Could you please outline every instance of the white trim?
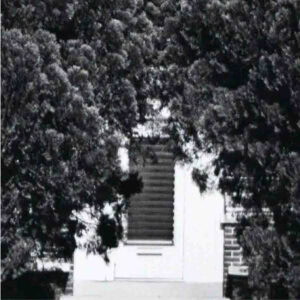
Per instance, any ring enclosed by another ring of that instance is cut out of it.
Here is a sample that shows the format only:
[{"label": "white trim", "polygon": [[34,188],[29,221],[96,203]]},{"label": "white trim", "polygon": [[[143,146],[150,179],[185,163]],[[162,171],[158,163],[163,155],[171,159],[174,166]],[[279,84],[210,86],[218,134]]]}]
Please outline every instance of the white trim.
[{"label": "white trim", "polygon": [[[186,176],[184,177],[183,190],[183,196],[181,199],[182,203],[182,207],[179,208],[183,210],[182,225],[182,258],[181,256],[182,262],[182,278],[184,278],[185,270],[185,262],[184,264],[185,258],[185,242],[186,218],[186,205],[187,191],[186,187],[187,183],[186,181],[188,177]],[[184,172],[186,172],[186,169],[184,169]]]},{"label": "white trim", "polygon": [[138,245],[144,245],[159,246],[163,245],[168,246],[173,246],[174,244],[174,242],[173,241],[157,240],[149,241],[151,240],[127,240],[124,244],[125,246]]},{"label": "white trim", "polygon": [[142,282],[183,282],[183,278],[142,278],[122,277],[118,277],[114,279],[116,280],[114,281],[125,281]]}]

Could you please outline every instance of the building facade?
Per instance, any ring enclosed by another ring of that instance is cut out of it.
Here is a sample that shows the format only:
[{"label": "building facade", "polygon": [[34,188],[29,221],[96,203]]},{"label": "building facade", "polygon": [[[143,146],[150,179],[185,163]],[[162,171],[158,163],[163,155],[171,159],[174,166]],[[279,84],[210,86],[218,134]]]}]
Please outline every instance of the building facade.
[{"label": "building facade", "polygon": [[[225,217],[224,204],[224,197],[218,192],[213,189],[202,194],[192,179],[192,171],[197,162],[190,164],[183,164],[172,160],[170,152],[159,145],[151,149],[157,158],[155,162],[133,165],[126,150],[122,149],[120,153],[123,169],[137,168],[142,176],[144,184],[143,192],[135,196],[129,206],[128,215],[123,222],[127,232],[126,238],[117,249],[112,250],[110,254],[110,263],[106,264],[100,256],[94,255],[87,255],[84,249],[77,249],[74,254],[73,279],[73,294],[77,294],[80,283],[87,281],[137,281],[174,282],[193,283],[214,290],[214,295],[222,296],[223,292],[224,272],[224,258],[228,259],[224,250],[224,232],[222,226]],[[227,233],[228,229],[225,229],[225,240]]]}]

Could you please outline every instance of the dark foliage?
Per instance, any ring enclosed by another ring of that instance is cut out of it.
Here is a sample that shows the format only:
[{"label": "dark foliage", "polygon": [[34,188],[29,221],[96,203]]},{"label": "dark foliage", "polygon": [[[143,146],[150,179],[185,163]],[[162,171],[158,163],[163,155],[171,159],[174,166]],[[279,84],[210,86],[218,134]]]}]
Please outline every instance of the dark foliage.
[{"label": "dark foliage", "polygon": [[[171,113],[162,131],[170,135],[176,156],[190,160],[200,152],[215,154],[212,165],[219,180],[219,189],[230,196],[233,204],[242,206],[249,214],[241,221],[240,240],[250,269],[249,284],[258,297],[272,297],[277,294],[299,297],[300,203],[300,160],[299,156],[300,124],[300,3],[294,0],[238,1],[233,0],[129,1],[33,1],[18,1],[3,1],[2,60],[2,135],[1,139],[2,153],[2,263],[6,276],[30,264],[33,252],[38,256],[69,257],[76,246],[74,236],[83,234],[86,224],[77,215],[88,207],[98,222],[96,229],[98,236],[85,245],[91,251],[98,251],[105,256],[108,249],[115,246],[122,235],[121,216],[127,205],[126,199],[141,187],[131,183],[132,176],[121,171],[117,152],[122,139],[135,137],[137,126],[153,118],[161,108],[167,107]],[[199,170],[193,174],[201,190],[205,190],[209,177]],[[102,212],[107,203],[111,205],[114,213],[111,219]],[[153,98],[160,99],[158,110],[154,104]],[[138,187],[128,193],[128,187]]]},{"label": "dark foliage", "polygon": [[68,273],[58,270],[53,271],[49,271],[29,272],[24,273],[20,276],[13,280],[7,280],[1,283],[1,299],[55,299],[56,290],[59,289],[63,292],[66,286],[68,277]]},{"label": "dark foliage", "polygon": [[[106,256],[107,249],[117,246],[122,234],[121,218],[126,209],[128,197],[139,190],[138,178],[121,171],[118,149],[132,137],[138,124],[143,124],[153,116],[150,61],[155,61],[157,54],[154,49],[156,26],[160,21],[156,14],[156,5],[150,1],[78,1],[33,1],[29,0],[15,1],[2,1],[2,44],[1,161],[1,187],[2,205],[1,228],[2,274],[3,279],[18,275],[31,266],[34,259],[47,257],[69,259],[77,245],[75,236],[81,236],[91,227],[81,218],[83,210],[97,222],[96,226],[99,236],[93,238],[85,244],[89,251],[97,251]],[[108,218],[103,211],[106,205],[112,206],[112,213]],[[106,236],[112,235],[113,241]]]},{"label": "dark foliage", "polygon": [[[298,268],[300,243],[300,157],[299,153],[300,125],[300,6],[298,1],[290,0],[215,1],[211,0],[199,1],[187,0],[176,3],[167,0],[164,6],[166,13],[164,27],[165,47],[161,57],[163,67],[160,91],[162,99],[168,99],[171,112],[168,130],[178,144],[184,146],[189,142],[193,149],[186,152],[189,157],[202,151],[215,154],[212,165],[219,180],[219,189],[230,197],[234,205],[240,205],[249,213],[246,222],[241,223],[240,237],[250,269],[249,284],[264,297],[287,295],[291,298],[300,297],[295,290],[300,284],[295,268]],[[193,175],[200,185],[200,189],[204,190],[206,177],[196,170]]]}]

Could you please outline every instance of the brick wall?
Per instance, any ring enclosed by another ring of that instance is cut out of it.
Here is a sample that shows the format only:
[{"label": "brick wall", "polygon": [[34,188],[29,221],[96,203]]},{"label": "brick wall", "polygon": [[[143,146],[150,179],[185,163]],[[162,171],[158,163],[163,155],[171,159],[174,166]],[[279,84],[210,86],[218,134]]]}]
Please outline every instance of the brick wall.
[{"label": "brick wall", "polygon": [[223,283],[223,287],[224,293],[225,293],[227,285],[227,278],[230,266],[235,267],[243,266],[242,250],[237,241],[237,239],[235,233],[236,223],[234,222],[226,222],[222,224],[222,227],[224,231],[224,254]]},{"label": "brick wall", "polygon": [[73,295],[73,291],[74,277],[74,259],[73,257],[71,264],[69,272],[68,279],[66,286],[65,293],[63,294],[68,295]]}]

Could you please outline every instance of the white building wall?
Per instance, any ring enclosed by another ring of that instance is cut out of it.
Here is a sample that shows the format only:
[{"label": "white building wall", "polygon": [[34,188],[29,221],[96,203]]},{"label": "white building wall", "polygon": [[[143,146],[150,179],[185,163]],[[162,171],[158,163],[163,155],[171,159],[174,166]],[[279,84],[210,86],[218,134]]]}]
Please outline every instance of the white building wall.
[{"label": "white building wall", "polygon": [[188,168],[185,193],[185,213],[184,236],[184,280],[188,282],[222,282],[223,274],[223,232],[221,229],[221,223],[223,219],[224,211],[224,204],[222,195],[215,191],[210,191],[200,194],[199,190],[191,178],[191,168]]},{"label": "white building wall", "polygon": [[[223,279],[223,232],[220,225],[223,219],[224,209],[223,197],[217,191],[212,191],[200,194],[199,189],[192,180],[191,176],[192,166],[178,166],[175,176],[179,171],[182,184],[175,184],[175,194],[184,195],[182,201],[184,201],[184,219],[183,224],[174,224],[177,226],[183,226],[183,281],[187,282],[210,283],[221,283]],[[122,245],[120,248],[112,251],[110,256],[111,262],[107,266],[101,257],[94,255],[86,255],[84,250],[76,250],[74,258],[74,292],[76,295],[76,282],[88,280],[107,281],[114,280],[115,265],[118,259],[128,259],[120,256]],[[123,151],[122,156],[122,162],[125,169],[128,164],[126,155]]]}]

